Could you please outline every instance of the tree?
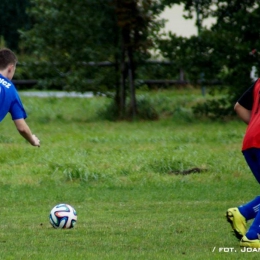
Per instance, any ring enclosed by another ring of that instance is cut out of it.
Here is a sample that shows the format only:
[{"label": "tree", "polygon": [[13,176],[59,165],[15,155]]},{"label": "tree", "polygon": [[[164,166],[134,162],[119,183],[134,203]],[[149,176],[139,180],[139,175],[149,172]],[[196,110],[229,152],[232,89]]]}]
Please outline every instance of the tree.
[{"label": "tree", "polygon": [[217,1],[216,6],[216,10],[212,10],[211,13],[216,18],[216,22],[211,29],[211,36],[213,43],[214,53],[214,57],[220,61],[227,68],[228,72],[223,80],[230,85],[234,85],[237,90],[235,96],[239,92],[244,89],[245,85],[241,84],[242,82],[245,84],[249,82],[250,72],[252,65],[254,65],[254,61],[249,54],[253,48],[259,48],[260,41],[258,36],[259,32],[257,21],[260,17],[260,6],[258,5],[258,1],[252,0],[241,0],[225,1]]},{"label": "tree", "polygon": [[[197,19],[197,26],[200,26],[199,30],[200,34],[196,37],[192,37],[189,39],[183,39],[174,35],[170,35],[170,40],[160,43],[165,57],[170,56],[173,58],[174,53],[177,52],[175,56],[188,72],[189,75],[195,79],[199,75],[198,71],[205,72],[205,77],[209,79],[211,78],[220,79],[224,85],[229,86],[225,97],[219,100],[218,107],[216,99],[212,103],[212,108],[209,100],[206,109],[206,113],[213,112],[218,116],[232,113],[234,103],[244,90],[251,85],[250,72],[253,65],[257,65],[259,72],[259,60],[250,54],[251,50],[260,48],[259,30],[258,21],[260,18],[260,7],[257,0],[207,0],[203,1],[199,0],[192,0],[188,1],[182,1],[185,5],[185,9],[187,12],[187,18],[197,14],[199,6],[199,19]],[[216,17],[216,23],[209,29],[203,27],[200,21],[209,16]],[[171,43],[174,46],[178,45],[174,52],[169,51]]]},{"label": "tree", "polygon": [[[57,0],[50,1],[40,0],[31,0],[32,6],[30,13],[35,20],[34,27],[28,32],[24,32],[23,36],[26,41],[26,45],[34,54],[39,60],[52,63],[51,72],[53,78],[52,82],[47,82],[46,86],[57,83],[57,77],[62,77],[62,84],[68,89],[85,90],[87,82],[83,79],[90,78],[98,82],[99,88],[95,87],[97,92],[103,84],[108,90],[112,88],[116,91],[115,98],[115,104],[118,111],[118,116],[123,119],[126,115],[126,95],[130,92],[130,107],[131,117],[134,118],[138,112],[136,105],[135,88],[135,73],[137,65],[136,61],[149,58],[149,54],[148,50],[152,47],[152,38],[159,29],[161,24],[154,20],[155,16],[159,13],[160,6],[156,0],[89,0],[79,1],[73,0],[69,1]],[[88,65],[94,61],[97,65],[102,61],[110,61],[114,66],[114,72],[103,75],[97,67]],[[126,85],[128,81],[130,91],[128,91]]]},{"label": "tree", "polygon": [[[208,8],[210,4],[210,0],[202,1],[198,0],[188,1],[184,1],[164,0],[164,2],[170,6],[182,2],[184,6],[183,14],[184,18],[189,19],[196,15],[196,24],[198,28],[198,36],[191,36],[190,38],[184,37],[180,37],[170,32],[168,34],[166,38],[160,38],[158,41],[158,46],[163,56],[168,59],[175,62],[179,68],[185,69],[186,76],[193,84],[197,84],[202,77],[202,71],[203,73],[203,78],[209,80],[216,76],[217,73],[215,72],[219,70],[219,65],[216,61],[212,59],[212,36],[210,31],[203,27],[203,19],[207,18],[211,14]],[[203,2],[203,8],[201,7]]]},{"label": "tree", "polygon": [[1,0],[0,3],[0,23],[1,25],[0,30],[0,34],[4,39],[7,47],[8,47],[14,50],[18,50],[19,42],[20,39],[18,30],[20,29],[27,30],[31,27],[32,23],[27,14],[26,13],[26,8],[29,7],[29,0]]},{"label": "tree", "polygon": [[158,24],[156,24],[154,20],[156,15],[160,9],[159,5],[156,1],[148,0],[144,1],[128,0],[116,0],[114,3],[116,8],[117,20],[117,24],[120,30],[121,38],[121,53],[122,81],[121,79],[122,86],[120,96],[120,106],[124,107],[125,100],[124,89],[125,78],[128,69],[128,78],[130,90],[130,110],[134,119],[136,116],[137,112],[134,80],[135,82],[136,61],[146,59],[149,55],[148,51],[153,45],[151,38],[152,31],[158,31]]}]

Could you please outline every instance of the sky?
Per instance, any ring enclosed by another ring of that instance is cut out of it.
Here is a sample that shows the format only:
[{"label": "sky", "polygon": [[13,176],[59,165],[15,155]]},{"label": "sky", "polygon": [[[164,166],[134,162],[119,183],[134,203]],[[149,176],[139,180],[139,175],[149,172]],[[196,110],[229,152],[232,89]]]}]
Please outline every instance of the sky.
[{"label": "sky", "polygon": [[[197,28],[195,25],[196,20],[196,16],[195,14],[193,19],[191,19],[187,20],[182,17],[183,13],[183,5],[175,5],[171,8],[168,8],[162,13],[160,17],[165,19],[169,21],[167,23],[166,21],[165,30],[167,31],[171,31],[177,35],[178,36],[189,37],[192,35],[197,35]],[[214,21],[211,17],[211,19],[208,19],[203,22],[203,25],[209,26]]]}]

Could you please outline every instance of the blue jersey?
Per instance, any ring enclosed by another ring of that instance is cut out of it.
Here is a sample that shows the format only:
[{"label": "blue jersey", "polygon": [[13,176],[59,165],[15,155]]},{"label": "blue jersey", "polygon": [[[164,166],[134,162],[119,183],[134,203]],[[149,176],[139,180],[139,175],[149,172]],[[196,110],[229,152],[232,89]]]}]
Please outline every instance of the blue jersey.
[{"label": "blue jersey", "polygon": [[11,114],[13,120],[20,119],[24,119],[28,116],[27,115],[21,101],[17,91],[15,87],[11,81],[4,77],[0,74],[0,122],[4,119],[8,112]]}]

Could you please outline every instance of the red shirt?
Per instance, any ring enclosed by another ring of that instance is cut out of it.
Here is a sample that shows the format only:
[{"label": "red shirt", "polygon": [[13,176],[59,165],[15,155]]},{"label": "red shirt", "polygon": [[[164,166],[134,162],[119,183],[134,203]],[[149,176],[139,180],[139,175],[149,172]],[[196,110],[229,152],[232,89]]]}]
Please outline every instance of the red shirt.
[{"label": "red shirt", "polygon": [[[242,96],[238,102],[239,102],[239,104],[250,110],[251,110],[251,117],[244,138],[242,147],[242,151],[243,151],[250,148],[260,148],[260,79],[258,79],[252,87]],[[242,105],[245,104],[245,96],[248,95],[247,101],[247,105]],[[252,107],[252,109],[249,108]]]}]

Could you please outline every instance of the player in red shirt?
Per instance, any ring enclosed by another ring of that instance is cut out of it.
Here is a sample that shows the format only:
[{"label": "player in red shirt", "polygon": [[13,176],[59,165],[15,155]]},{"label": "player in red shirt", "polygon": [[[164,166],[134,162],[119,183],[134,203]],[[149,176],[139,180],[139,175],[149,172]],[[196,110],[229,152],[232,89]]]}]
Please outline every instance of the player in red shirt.
[{"label": "player in red shirt", "polygon": [[[243,140],[242,151],[246,161],[259,184],[260,182],[260,79],[258,79],[239,99],[234,108],[237,114],[248,126]],[[231,208],[227,210],[226,215],[227,219],[230,223],[237,237],[241,240],[239,246],[256,248],[260,248],[260,213],[259,209],[260,205],[260,196],[257,196],[255,199],[245,204],[235,208]],[[254,219],[252,224],[247,231],[246,222],[251,219]]]}]

